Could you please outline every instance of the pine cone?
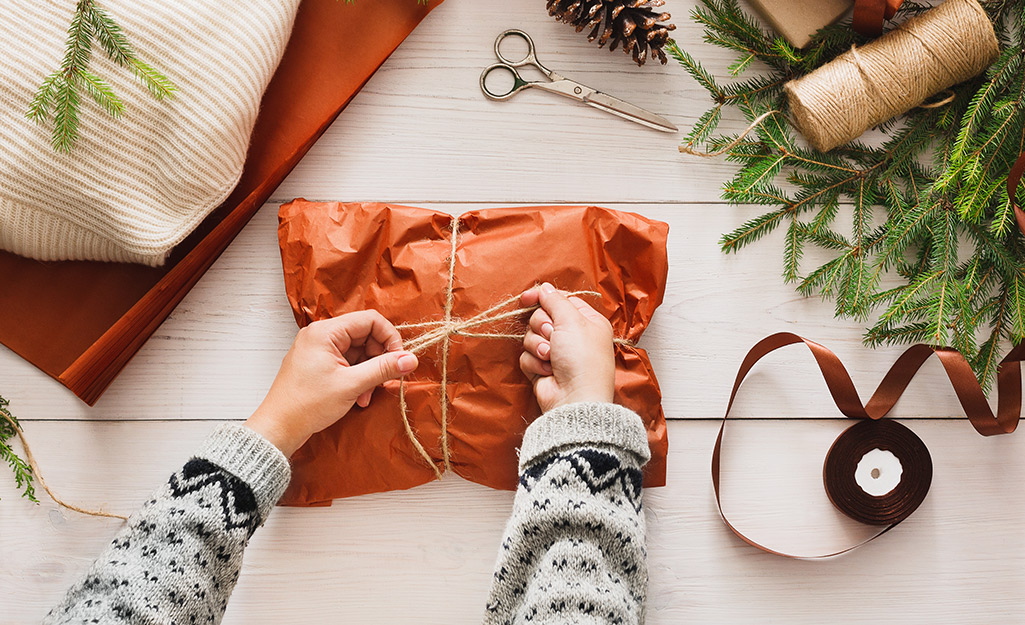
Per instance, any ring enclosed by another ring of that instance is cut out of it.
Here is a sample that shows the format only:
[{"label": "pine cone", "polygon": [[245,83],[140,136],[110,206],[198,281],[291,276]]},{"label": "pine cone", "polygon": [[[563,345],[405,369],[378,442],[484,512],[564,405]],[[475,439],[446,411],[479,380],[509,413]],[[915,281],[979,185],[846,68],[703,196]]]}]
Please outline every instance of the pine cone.
[{"label": "pine cone", "polygon": [[592,28],[587,40],[597,40],[600,48],[611,39],[610,50],[614,50],[622,43],[624,52],[631,54],[638,65],[643,65],[650,50],[651,59],[657,58],[664,65],[668,59],[662,48],[669,39],[669,31],[676,29],[674,24],[663,24],[671,17],[669,13],[656,13],[654,7],[664,6],[664,0],[547,0],[547,7],[550,15],[565,23],[574,25],[578,33],[585,28]]}]

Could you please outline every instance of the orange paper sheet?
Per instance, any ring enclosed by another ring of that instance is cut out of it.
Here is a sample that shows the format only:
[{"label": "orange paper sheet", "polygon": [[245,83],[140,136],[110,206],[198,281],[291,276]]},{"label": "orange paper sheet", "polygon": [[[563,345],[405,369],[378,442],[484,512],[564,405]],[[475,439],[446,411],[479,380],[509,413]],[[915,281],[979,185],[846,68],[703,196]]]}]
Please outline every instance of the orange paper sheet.
[{"label": "orange paper sheet", "polygon": [[[453,317],[467,319],[540,282],[548,281],[567,291],[595,291],[601,295],[590,302],[610,319],[617,337],[637,342],[663,298],[667,272],[667,224],[636,215],[597,207],[549,207],[488,209],[461,214],[453,275]],[[279,235],[287,294],[299,325],[366,308],[376,309],[397,324],[439,320],[444,314],[452,239],[452,216],[438,211],[375,203],[318,203],[296,200],[281,207]],[[522,346],[516,340],[452,336],[448,364],[448,437],[452,470],[468,480],[497,489],[515,489],[517,482],[517,450],[525,429],[540,413],[529,383],[517,366]],[[336,424],[311,438],[293,457],[293,480],[281,503],[287,505],[327,505],[335,498],[413,487],[436,479],[437,472],[414,447],[406,432],[398,402],[398,381],[379,388],[367,409],[356,407]],[[616,401],[640,413],[647,429],[652,457],[644,472],[644,486],[664,486],[668,443],[659,387],[645,350],[629,345],[617,345]],[[416,436],[439,470],[444,470],[441,442],[440,348],[422,353],[420,368],[405,380],[408,418]],[[523,332],[525,318],[475,330],[479,332]]]},{"label": "orange paper sheet", "polygon": [[303,0],[287,49],[262,101],[241,180],[226,202],[217,209],[176,249],[164,267],[83,261],[41,262],[0,251],[0,342],[57,380],[92,406],[133,356],[218,257],[328,126],[398,45],[440,0],[433,0],[426,6],[412,0],[368,0],[349,5],[335,0]]}]

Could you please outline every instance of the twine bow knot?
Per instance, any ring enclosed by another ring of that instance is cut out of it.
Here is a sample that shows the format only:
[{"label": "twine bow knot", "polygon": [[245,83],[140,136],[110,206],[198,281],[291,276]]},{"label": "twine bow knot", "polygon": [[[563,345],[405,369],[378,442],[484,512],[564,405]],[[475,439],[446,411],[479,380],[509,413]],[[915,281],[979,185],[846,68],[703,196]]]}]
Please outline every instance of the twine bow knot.
[{"label": "twine bow knot", "polygon": [[[502,321],[517,319],[526,320],[539,306],[509,308],[519,303],[520,295],[511,296],[467,319],[453,318],[454,290],[454,276],[459,233],[459,216],[453,216],[451,223],[451,246],[448,261],[448,278],[442,319],[397,325],[398,330],[424,330],[420,334],[404,342],[404,349],[417,355],[439,344],[441,373],[440,386],[441,426],[440,443],[444,470],[440,469],[413,431],[409,418],[405,392],[406,383],[404,378],[399,381],[399,408],[406,435],[419,454],[435,472],[437,478],[441,479],[443,473],[451,470],[451,451],[448,438],[449,406],[448,387],[449,375],[448,364],[451,341],[453,336],[523,341],[525,333],[474,331],[480,328]],[[593,291],[573,291],[567,296],[584,296],[600,298],[601,294]],[[634,342],[618,337],[614,339],[615,344],[632,346]]]}]

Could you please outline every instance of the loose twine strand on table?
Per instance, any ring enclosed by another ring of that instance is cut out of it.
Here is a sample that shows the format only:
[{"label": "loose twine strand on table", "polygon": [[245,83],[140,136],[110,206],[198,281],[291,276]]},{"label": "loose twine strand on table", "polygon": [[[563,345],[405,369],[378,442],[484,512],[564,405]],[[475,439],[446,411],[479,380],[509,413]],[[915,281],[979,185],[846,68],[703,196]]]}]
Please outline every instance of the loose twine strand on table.
[{"label": "loose twine strand on table", "polygon": [[[538,309],[540,305],[504,310],[519,302],[520,295],[510,296],[478,314],[466,319],[453,318],[454,296],[454,277],[459,236],[459,216],[453,216],[451,223],[451,245],[448,263],[448,276],[442,320],[402,324],[395,326],[399,330],[428,329],[421,334],[404,342],[404,349],[417,355],[436,345],[441,344],[441,373],[440,386],[441,428],[440,441],[444,471],[440,470],[413,430],[409,419],[404,378],[399,381],[399,408],[406,435],[419,454],[435,472],[437,479],[441,479],[444,472],[451,471],[451,451],[448,432],[449,414],[448,381],[449,377],[448,362],[452,336],[522,341],[526,333],[494,332],[471,332],[472,329],[506,320],[524,318]],[[601,298],[601,293],[583,290],[567,293],[567,297],[582,296]],[[613,343],[633,347],[635,342],[616,337]]]},{"label": "loose twine strand on table", "polygon": [[[448,262],[448,279],[442,320],[402,324],[395,327],[400,330],[429,329],[404,343],[404,349],[415,354],[421,353],[441,343],[441,433],[440,438],[445,472],[451,470],[451,450],[448,433],[449,412],[448,385],[448,362],[452,336],[522,341],[526,333],[490,332],[472,332],[468,330],[510,319],[524,318],[538,309],[540,305],[504,310],[519,301],[520,295],[511,296],[469,319],[453,319],[454,295],[454,276],[459,235],[459,217],[453,217],[451,224],[451,247]],[[63,507],[86,515],[127,520],[126,516],[83,508],[64,501],[49,487],[44,479],[25,436],[18,424],[5,413],[0,412],[3,417],[13,426],[23,446],[28,463],[39,483],[54,502]],[[419,454],[434,471],[439,480],[443,475],[412,429],[408,414],[408,406],[405,394],[405,378],[399,384],[399,407],[406,435]],[[594,291],[581,290],[567,293],[567,297],[582,296],[600,298],[601,294]],[[633,347],[635,342],[615,336],[614,344]]]},{"label": "loose twine strand on table", "polygon": [[60,506],[90,516],[113,518],[127,520],[127,516],[84,508],[65,502],[47,484],[42,474],[29,444],[19,424],[11,417],[3,411],[0,411],[0,415],[12,426],[21,442],[28,463],[35,478],[52,500]]}]

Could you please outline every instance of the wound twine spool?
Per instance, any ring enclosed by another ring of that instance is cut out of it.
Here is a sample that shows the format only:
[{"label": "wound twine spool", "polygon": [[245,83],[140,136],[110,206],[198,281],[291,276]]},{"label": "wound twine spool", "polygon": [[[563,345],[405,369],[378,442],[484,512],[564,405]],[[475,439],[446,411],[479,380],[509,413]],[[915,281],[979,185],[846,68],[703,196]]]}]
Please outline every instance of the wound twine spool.
[{"label": "wound twine spool", "polygon": [[999,49],[992,22],[976,0],[947,0],[942,4],[905,22],[871,43],[852,49],[811,73],[787,83],[784,87],[796,126],[817,150],[826,151],[856,138],[870,128],[921,104],[932,95],[979,74],[996,59]]},{"label": "wound twine spool", "polygon": [[[983,436],[1012,433],[1020,420],[1022,395],[1021,362],[1025,357],[1025,343],[1017,345],[1004,358],[997,369],[998,409],[994,414],[968,362],[958,350],[921,344],[909,347],[891,367],[868,402],[862,402],[845,367],[833,352],[823,346],[791,333],[778,333],[767,337],[751,348],[739,369],[713,450],[711,472],[716,503],[725,525],[745,542],[771,554],[803,559],[823,559],[846,553],[879,537],[910,516],[924,500],[932,480],[932,460],[924,443],[906,427],[884,418],[894,406],[921,366],[933,355],[940,361],[970,423]],[[827,454],[823,469],[823,481],[828,498],[840,512],[860,523],[884,527],[865,541],[834,552],[814,555],[787,553],[756,542],[731,523],[723,509],[720,483],[722,442],[730,411],[746,375],[762,357],[780,348],[797,343],[803,343],[812,353],[835,404],[843,415],[859,421],[838,436]]]}]

